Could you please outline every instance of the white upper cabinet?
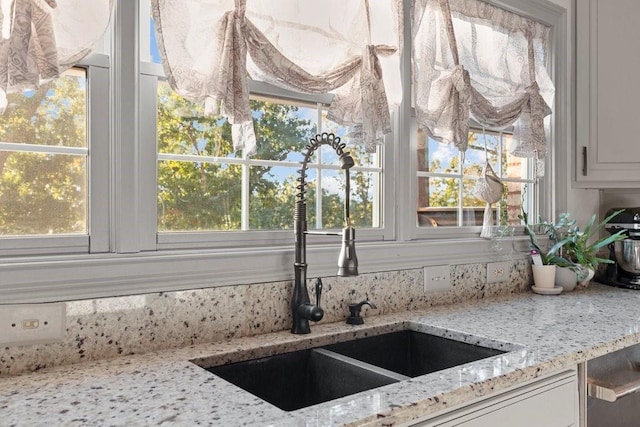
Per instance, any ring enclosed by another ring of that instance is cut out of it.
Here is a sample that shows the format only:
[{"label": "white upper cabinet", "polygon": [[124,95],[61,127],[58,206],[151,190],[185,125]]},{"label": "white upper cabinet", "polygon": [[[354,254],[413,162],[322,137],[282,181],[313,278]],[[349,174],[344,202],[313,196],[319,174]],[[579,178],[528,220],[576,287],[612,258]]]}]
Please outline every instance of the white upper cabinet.
[{"label": "white upper cabinet", "polygon": [[577,122],[575,160],[575,181],[578,187],[597,188],[619,188],[640,187],[640,119],[638,104],[640,100],[640,10],[640,0],[577,0],[577,26],[576,59],[577,95],[576,116]]}]

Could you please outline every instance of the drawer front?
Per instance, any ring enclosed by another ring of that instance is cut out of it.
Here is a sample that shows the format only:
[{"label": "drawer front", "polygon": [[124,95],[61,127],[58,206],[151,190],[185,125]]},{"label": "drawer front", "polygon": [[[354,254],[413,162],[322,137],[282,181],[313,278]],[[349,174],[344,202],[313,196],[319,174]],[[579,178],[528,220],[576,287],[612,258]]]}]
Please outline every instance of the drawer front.
[{"label": "drawer front", "polygon": [[427,427],[451,427],[455,426],[474,427],[566,427],[579,425],[577,372],[573,370],[490,397],[486,398],[468,406],[455,410],[446,414],[416,421],[407,425]]}]

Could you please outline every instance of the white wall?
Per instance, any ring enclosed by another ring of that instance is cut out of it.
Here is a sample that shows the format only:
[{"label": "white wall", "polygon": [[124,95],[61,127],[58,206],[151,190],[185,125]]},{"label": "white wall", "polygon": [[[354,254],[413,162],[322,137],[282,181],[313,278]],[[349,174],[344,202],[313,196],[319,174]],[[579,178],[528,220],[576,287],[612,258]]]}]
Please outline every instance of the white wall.
[{"label": "white wall", "polygon": [[621,208],[636,207],[640,206],[640,189],[608,189],[602,191],[601,203],[600,207],[601,209],[601,214],[603,214],[608,210],[612,208]]}]

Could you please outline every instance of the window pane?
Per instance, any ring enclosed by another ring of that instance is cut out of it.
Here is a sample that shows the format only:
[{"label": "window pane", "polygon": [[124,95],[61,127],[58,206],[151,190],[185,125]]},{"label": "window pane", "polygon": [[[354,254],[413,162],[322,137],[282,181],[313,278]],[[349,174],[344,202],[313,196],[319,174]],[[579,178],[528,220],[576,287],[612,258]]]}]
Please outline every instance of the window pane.
[{"label": "window pane", "polygon": [[[158,171],[159,231],[242,230],[242,185],[249,186],[249,223],[247,227],[251,229],[277,229],[290,228],[292,224],[297,173],[302,156],[302,151],[315,128],[313,120],[316,111],[305,107],[274,102],[265,98],[251,100],[257,144],[257,153],[250,159],[245,159],[234,165],[224,163],[187,161],[183,156],[208,156],[235,159],[243,159],[241,151],[234,151],[231,135],[231,127],[225,118],[205,116],[202,107],[179,96],[164,81],[158,85],[158,143],[160,158]],[[275,161],[291,163],[291,167],[279,167],[262,161]],[[250,179],[246,183],[242,173],[243,167],[248,167]]]},{"label": "window pane", "polygon": [[[251,182],[250,193],[249,228],[272,230],[292,228],[294,219],[295,196],[297,192],[298,167],[274,167],[252,166],[250,170],[250,178]],[[307,219],[314,220],[313,214],[315,207],[315,171],[309,171],[307,175]]]},{"label": "window pane", "polygon": [[428,177],[430,178],[418,178],[419,197],[418,214],[419,225],[424,226],[458,226],[459,187],[460,183],[459,179],[454,178],[450,178]]},{"label": "window pane", "polygon": [[257,151],[251,158],[258,160],[292,161],[297,163],[303,160],[302,152],[308,142],[317,132],[317,108],[300,105],[287,104],[268,98],[260,97],[251,100],[251,105],[254,129],[257,141]]},{"label": "window pane", "polygon": [[[356,145],[352,138],[346,137],[340,140],[348,145],[343,150],[350,153],[354,160],[356,167],[380,167],[380,159],[379,157],[380,147],[378,146],[375,153],[367,153],[362,145]],[[333,149],[326,147],[325,150],[332,153],[328,156],[323,156],[323,163],[332,164],[339,164],[338,157]]]},{"label": "window pane", "polygon": [[86,233],[87,229],[86,224],[86,157],[72,155],[14,152],[0,151],[0,235],[40,235]]},{"label": "window pane", "polygon": [[344,208],[345,200],[344,196],[345,192],[345,176],[343,171],[335,170],[325,170],[322,174],[322,226],[325,228],[343,228],[345,224]]},{"label": "window pane", "polygon": [[[481,226],[483,222],[485,203],[474,195],[477,181],[485,172],[487,161],[504,185],[502,199],[492,205],[493,213],[493,223],[497,225],[520,225],[519,216],[523,202],[528,213],[533,211],[536,183],[533,173],[532,160],[513,156],[510,152],[511,134],[505,131],[495,131],[471,128],[468,139],[469,146],[463,156],[464,162],[461,171],[459,164],[461,158],[456,147],[438,143],[426,137],[426,133],[418,130],[417,137],[418,181],[418,224],[423,227],[438,226]],[[524,197],[524,188],[529,189],[529,194]]]},{"label": "window pane", "polygon": [[[526,211],[531,212],[530,208],[532,199],[526,197],[527,191],[533,191],[533,183],[505,182],[506,194],[500,202],[500,224],[516,225],[520,225],[521,221],[517,216],[521,214],[522,206],[524,205]],[[534,220],[532,217],[530,221]]]},{"label": "window pane", "polygon": [[382,226],[375,214],[379,209],[379,201],[376,196],[377,190],[380,186],[379,179],[381,175],[377,173],[351,172],[351,191],[350,210],[351,222],[354,227],[371,228]]},{"label": "window pane", "polygon": [[459,173],[460,161],[459,151],[455,146],[436,142],[437,141],[431,139],[423,132],[419,130],[418,135],[417,153],[418,171],[423,171],[437,173]]},{"label": "window pane", "polygon": [[71,147],[87,147],[87,110],[86,71],[79,69],[70,69],[60,77],[42,85],[37,89],[7,95],[8,105],[4,113],[0,117],[0,141],[4,142]]},{"label": "window pane", "polygon": [[0,235],[87,234],[87,106],[86,74],[84,70],[73,69],[37,89],[8,95],[8,107],[0,117]]},{"label": "window pane", "polygon": [[[332,132],[341,138],[341,142],[346,145],[343,151],[350,153],[354,160],[356,167],[380,167],[380,147],[378,146],[375,153],[367,153],[363,146],[357,144],[354,138],[348,135],[346,128],[340,126],[330,121],[326,120],[323,128],[323,132]],[[326,146],[322,146],[322,164],[335,165],[339,164],[338,156],[333,148]]]},{"label": "window pane", "polygon": [[[158,85],[158,205],[159,231],[235,230],[282,230],[292,228],[300,165],[309,140],[318,133],[317,119],[323,105],[275,99],[271,97],[253,96],[250,102],[257,143],[256,153],[249,157],[233,150],[230,124],[223,117],[206,117],[201,107],[181,98],[165,82]],[[344,227],[344,171],[337,169],[339,162],[333,148],[324,145],[309,158],[306,182],[307,220],[309,229]],[[352,221],[357,226],[379,226],[380,198],[379,194],[381,171],[360,171],[352,169]],[[379,168],[379,155],[364,153],[358,146],[345,149],[356,157],[357,167]],[[317,198],[318,173],[322,175],[322,200]],[[225,199],[224,210],[221,206],[215,207],[206,205],[217,199]]]},{"label": "window pane", "polygon": [[[483,222],[484,209],[486,204],[473,194],[477,184],[477,180],[464,178],[462,181],[463,185],[463,226],[481,226]],[[495,214],[493,218],[495,222]]]},{"label": "window pane", "polygon": [[377,146],[375,153],[369,153],[365,152],[363,148],[359,146],[348,146],[346,151],[349,151],[354,159],[356,166],[375,167],[380,167],[380,146]]},{"label": "window pane", "polygon": [[186,100],[174,92],[166,82],[158,82],[158,149],[160,153],[225,157],[236,157],[231,141],[231,129],[225,118],[204,115],[203,107]]},{"label": "window pane", "polygon": [[158,162],[158,231],[192,231],[215,230],[239,230],[241,225],[241,166],[222,163],[191,162],[170,160]]},{"label": "window pane", "polygon": [[150,60],[154,63],[160,64],[162,63],[159,51],[157,42],[155,26],[155,22],[151,16],[149,19],[149,47],[148,45]]},{"label": "window pane", "polygon": [[502,176],[508,178],[531,179],[533,174],[533,167],[532,169],[533,160],[530,159],[513,156],[509,148],[511,145],[512,136],[508,134],[503,134],[504,146],[508,148],[503,149]]},{"label": "window pane", "polygon": [[469,146],[465,153],[464,174],[469,175],[480,176],[484,169],[487,159],[494,171],[498,174],[500,173],[499,166],[500,155],[502,155],[500,143],[500,135],[494,132],[486,131],[471,131],[469,135]]}]

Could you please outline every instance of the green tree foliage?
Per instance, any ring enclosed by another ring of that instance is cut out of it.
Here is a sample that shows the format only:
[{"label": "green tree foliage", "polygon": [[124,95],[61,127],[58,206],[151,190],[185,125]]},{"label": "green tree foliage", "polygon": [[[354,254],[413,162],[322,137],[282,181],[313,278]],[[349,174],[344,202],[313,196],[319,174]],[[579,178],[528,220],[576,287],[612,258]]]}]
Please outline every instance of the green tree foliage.
[{"label": "green tree foliage", "polygon": [[[86,232],[86,168],[84,156],[57,154],[40,154],[3,151],[0,155],[0,235],[24,235]],[[75,147],[86,147],[86,108],[85,81],[83,77],[65,76],[26,94],[13,94],[8,97],[9,105],[4,114],[0,116],[0,140],[6,142]]]},{"label": "green tree foliage", "polygon": [[[242,167],[220,160],[215,162],[198,162],[166,161],[160,162],[158,171],[159,229],[168,231],[203,230],[237,230],[241,228]],[[159,148],[161,152],[238,158],[242,153],[234,153],[231,141],[231,128],[227,121],[219,117],[205,116],[200,106],[190,103],[177,95],[165,84],[160,90],[158,112]],[[254,113],[254,126],[257,142],[257,152],[254,158],[280,161],[285,160],[291,151],[300,151],[314,132],[309,121],[297,118],[295,113],[298,107],[261,101],[252,101],[251,106]],[[249,170],[250,196],[249,218],[251,229],[275,229],[291,227],[295,190],[291,178],[280,183],[271,166],[251,166]],[[291,176],[296,172],[291,168]]]},{"label": "green tree foliage", "polygon": [[352,190],[350,210],[352,225],[358,227],[371,227],[373,223],[373,207],[370,200],[371,196],[369,191],[373,185],[374,176],[372,174],[363,172],[356,172],[351,174]]},{"label": "green tree foliage", "polygon": [[[241,219],[240,204],[240,182],[241,166],[218,162],[193,162],[170,160],[163,160],[158,163],[158,226],[160,231],[200,230],[207,229],[227,230],[239,228]],[[158,103],[158,148],[160,153],[185,154],[204,156],[226,156],[232,154],[232,149],[229,144],[231,131],[229,125],[218,118],[204,115],[201,107],[187,101],[175,94],[168,85],[164,84],[159,86]]]},{"label": "green tree foliage", "polygon": [[[459,180],[455,178],[440,178],[436,179],[430,178],[434,181],[429,188],[429,206],[448,207],[456,207],[458,203]],[[493,165],[497,164],[498,158],[498,153],[496,149],[495,142],[491,144],[491,134],[489,134],[487,147],[484,144],[484,136],[475,132],[470,132],[468,140],[468,149],[466,157],[469,158],[471,152],[482,153],[480,157],[484,158],[486,152],[488,159]],[[482,206],[485,204],[473,195],[476,181],[466,179],[462,181],[463,190],[463,206],[467,207]],[[458,173],[460,166],[460,157],[456,156],[451,158],[448,168],[442,168],[440,160],[434,158],[431,162],[428,170],[433,171],[438,171],[446,173]],[[479,176],[483,174],[484,163],[471,163],[465,162],[463,169],[463,176]],[[507,163],[503,161],[503,169]]]},{"label": "green tree foliage", "polygon": [[[240,230],[241,226],[242,166],[232,162],[243,154],[233,150],[230,125],[223,118],[204,115],[201,107],[185,100],[176,94],[165,84],[160,84],[158,94],[158,148],[161,153],[203,156],[203,161],[162,160],[158,162],[158,230],[164,231]],[[86,233],[87,166],[83,155],[58,155],[0,151],[0,235],[19,235],[77,233]],[[9,96],[10,107],[0,118],[0,141],[73,147],[86,147],[86,83],[84,77],[69,76],[55,80],[30,93]],[[298,166],[251,166],[248,171],[249,184],[249,225],[251,229],[286,229],[292,227]],[[299,154],[316,130],[309,120],[301,119],[297,106],[263,101],[251,101],[257,144],[256,159],[275,161],[300,160]],[[372,217],[370,195],[372,174],[352,171],[351,217],[356,226],[371,226]],[[322,227],[338,228],[343,226],[344,201],[342,192],[334,193],[323,187],[322,194]],[[308,219],[310,228],[315,228],[316,182],[311,178],[307,184]],[[338,174],[338,182],[344,190],[344,175]],[[361,153],[355,148],[349,148],[357,157]],[[215,162],[205,156],[218,158]]]},{"label": "green tree foliage", "polygon": [[[214,163],[163,161],[159,163],[159,229],[169,231],[214,230],[239,230],[241,226],[242,167],[220,160]],[[159,144],[161,152],[238,158],[242,155],[233,151],[230,126],[223,118],[204,116],[201,108],[179,97],[167,86],[162,86],[159,96]],[[298,167],[266,166],[251,165],[249,169],[250,190],[249,199],[249,225],[251,229],[288,229],[292,227],[298,172]],[[292,153],[300,153],[315,131],[315,127],[307,120],[299,118],[297,106],[261,101],[251,101],[257,144],[256,160],[287,161]],[[355,189],[351,212],[356,225],[371,226],[371,210],[368,193],[371,178],[364,172],[351,173]],[[341,228],[344,223],[344,196],[322,189],[322,222],[324,228]],[[307,181],[307,216],[310,229],[315,227],[316,186],[313,179]],[[341,185],[344,189],[344,178],[340,178]]]},{"label": "green tree foliage", "polygon": [[[429,188],[429,200],[430,206],[447,207],[454,207],[458,206],[458,193],[460,180],[456,178],[429,178],[433,182]],[[477,183],[473,180],[466,179],[462,181],[463,189],[463,206],[470,207],[483,205],[483,203],[472,194]],[[482,166],[478,164],[473,164],[465,167],[463,170],[464,175],[480,175],[482,172]],[[459,163],[459,157],[455,156],[450,160],[450,167],[445,170],[448,172],[457,170]],[[431,168],[439,169],[439,160],[432,160]]]}]

